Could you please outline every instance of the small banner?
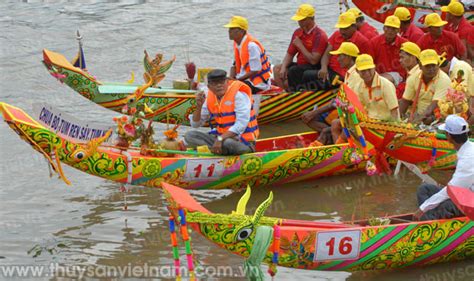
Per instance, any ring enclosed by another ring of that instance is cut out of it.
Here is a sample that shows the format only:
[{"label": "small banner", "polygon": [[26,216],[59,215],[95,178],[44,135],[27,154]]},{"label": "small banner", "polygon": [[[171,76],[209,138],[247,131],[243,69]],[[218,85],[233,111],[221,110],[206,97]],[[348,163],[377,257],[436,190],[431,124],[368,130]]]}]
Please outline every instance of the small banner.
[{"label": "small banner", "polygon": [[[34,119],[57,134],[65,139],[76,142],[85,143],[92,139],[104,136],[109,129],[114,128],[111,126],[96,124],[92,125],[79,120],[65,112],[45,103],[38,103],[33,105]],[[113,132],[110,137],[103,144],[111,144],[114,139]]]}]

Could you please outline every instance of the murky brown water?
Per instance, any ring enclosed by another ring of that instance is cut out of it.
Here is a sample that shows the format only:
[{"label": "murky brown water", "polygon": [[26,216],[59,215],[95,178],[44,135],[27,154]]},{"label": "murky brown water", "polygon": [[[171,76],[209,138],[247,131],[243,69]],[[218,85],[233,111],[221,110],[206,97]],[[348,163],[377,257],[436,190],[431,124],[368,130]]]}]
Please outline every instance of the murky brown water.
[{"label": "murky brown water", "polygon": [[[1,100],[31,111],[33,102],[47,102],[81,119],[110,121],[115,114],[91,103],[52,79],[41,64],[41,49],[46,48],[63,53],[72,59],[76,52],[75,30],[80,29],[84,37],[84,45],[89,71],[100,79],[108,81],[127,81],[131,72],[142,73],[141,61],[144,47],[151,52],[162,51],[168,56],[176,54],[178,58],[168,77],[168,81],[184,78],[184,53],[188,53],[200,68],[230,65],[232,49],[223,25],[234,14],[243,14],[249,18],[251,32],[263,42],[275,61],[283,59],[290,36],[296,25],[290,18],[299,3],[283,1],[266,2],[248,1],[184,1],[164,3],[157,1],[124,0],[56,1],[25,0],[21,1],[3,1],[0,5],[0,74]],[[118,190],[118,185],[65,167],[65,173],[73,184],[69,187],[56,178],[50,179],[46,162],[2,122],[0,126],[0,270],[7,264],[44,266],[46,271],[52,266],[92,266],[96,269],[102,265],[128,267],[145,265],[162,267],[161,277],[165,279],[171,273],[165,269],[173,263],[166,220],[168,215],[160,190],[133,187],[127,195],[128,211],[123,211],[125,195]],[[414,192],[420,181],[403,170],[399,178],[369,178],[363,174],[329,178],[307,183],[284,186],[274,189],[274,202],[267,215],[310,220],[342,220],[414,211],[416,202]],[[301,279],[338,280],[472,280],[474,276],[474,264],[470,261],[465,262],[392,272],[349,273],[341,272],[312,272],[280,268],[276,280]],[[203,279],[228,280],[231,276],[214,276],[212,268],[232,265],[234,280],[242,279],[237,271],[243,260],[217,248],[200,237],[193,235],[193,247],[196,261],[210,272]],[[206,191],[193,193],[208,208],[216,212],[228,212],[234,208],[241,195],[225,191]],[[337,1],[311,1],[317,8],[317,22],[330,34],[338,14]],[[304,131],[304,127],[299,121],[266,128],[265,136]],[[269,187],[253,190],[249,209],[255,208],[268,195]],[[36,258],[26,252],[35,246],[43,251]],[[0,271],[0,280],[8,277]],[[99,270],[95,276],[100,277],[103,272]],[[52,278],[42,274],[42,279]]]}]

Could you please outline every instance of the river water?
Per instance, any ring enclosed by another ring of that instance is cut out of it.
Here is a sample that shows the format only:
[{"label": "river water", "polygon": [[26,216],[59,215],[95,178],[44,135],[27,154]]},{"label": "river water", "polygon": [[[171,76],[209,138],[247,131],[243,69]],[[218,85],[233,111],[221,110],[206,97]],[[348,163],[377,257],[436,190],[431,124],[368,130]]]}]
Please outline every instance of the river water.
[{"label": "river water", "polygon": [[[84,48],[89,71],[103,81],[128,81],[131,71],[142,75],[141,59],[145,48],[151,53],[163,52],[166,59],[175,53],[177,59],[164,84],[170,84],[171,80],[185,78],[184,64],[186,55],[200,67],[230,66],[233,47],[223,26],[233,14],[245,15],[249,20],[251,33],[262,41],[275,63],[282,60],[290,37],[297,24],[290,19],[300,2],[294,1],[179,1],[167,2],[140,0],[93,0],[87,1],[19,0],[0,3],[0,100],[22,108],[31,113],[33,103],[47,102],[81,119],[88,121],[98,120],[111,123],[115,114],[84,99],[51,77],[41,63],[43,47],[59,52],[71,58],[78,52],[74,33],[79,28],[84,37]],[[7,265],[31,265],[44,270],[41,279],[66,280],[83,271],[74,271],[73,266],[79,266],[83,270],[95,270],[94,277],[104,276],[104,266],[118,267],[157,266],[161,268],[159,279],[165,279],[171,273],[165,269],[173,263],[167,224],[168,211],[160,190],[132,186],[127,195],[128,210],[124,211],[124,195],[117,184],[64,167],[66,176],[71,180],[73,186],[68,186],[55,177],[50,178],[46,162],[1,121],[0,128],[0,271]],[[399,177],[370,178],[363,174],[336,177],[274,188],[274,202],[266,214],[274,216],[311,220],[342,220],[414,211],[416,207],[415,192],[419,180],[403,169]],[[330,272],[315,272],[279,268],[276,280],[310,280],[473,280],[474,266],[470,261],[397,271],[360,273]],[[244,280],[239,271],[243,260],[216,247],[197,235],[192,235],[195,260],[201,267],[202,279],[217,280]],[[215,212],[231,212],[242,194],[225,191],[193,192],[206,207]],[[339,12],[337,1],[312,1],[317,10],[316,15],[318,24],[331,34]],[[304,126],[297,121],[265,128],[264,134],[268,136],[305,131]],[[267,197],[270,188],[261,188],[254,190],[248,209],[253,209]],[[227,266],[234,270],[231,276],[216,276],[217,269]],[[58,272],[58,276],[48,276],[48,270],[52,267]],[[126,276],[145,277],[137,272]],[[8,275],[1,271],[0,279],[6,279]],[[447,178],[447,174],[439,174],[438,179]]]}]

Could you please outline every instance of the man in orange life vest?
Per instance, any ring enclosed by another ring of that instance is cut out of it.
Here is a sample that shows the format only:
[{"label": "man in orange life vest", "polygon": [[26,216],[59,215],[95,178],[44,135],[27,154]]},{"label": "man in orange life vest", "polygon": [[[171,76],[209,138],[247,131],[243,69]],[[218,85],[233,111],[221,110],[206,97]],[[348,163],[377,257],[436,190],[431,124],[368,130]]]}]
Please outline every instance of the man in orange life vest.
[{"label": "man in orange life vest", "polygon": [[230,77],[241,81],[248,85],[251,89],[253,94],[270,88],[271,84],[270,77],[272,72],[270,62],[263,46],[259,41],[249,34],[247,33],[248,27],[248,21],[244,17],[238,16],[233,16],[228,24],[223,26],[229,28],[229,39],[234,41],[234,64],[231,69]]},{"label": "man in orange life vest", "polygon": [[190,118],[192,128],[200,127],[206,121],[213,119],[217,126],[210,133],[206,133],[196,130],[187,131],[184,138],[187,146],[193,148],[200,146],[207,145],[213,153],[223,155],[238,155],[255,151],[255,142],[259,135],[259,130],[255,113],[253,109],[253,100],[251,90],[246,84],[237,80],[230,80],[226,78],[227,74],[224,70],[217,69],[210,71],[207,77],[208,81],[208,93],[206,98],[205,93],[198,93],[196,97],[196,110]]}]

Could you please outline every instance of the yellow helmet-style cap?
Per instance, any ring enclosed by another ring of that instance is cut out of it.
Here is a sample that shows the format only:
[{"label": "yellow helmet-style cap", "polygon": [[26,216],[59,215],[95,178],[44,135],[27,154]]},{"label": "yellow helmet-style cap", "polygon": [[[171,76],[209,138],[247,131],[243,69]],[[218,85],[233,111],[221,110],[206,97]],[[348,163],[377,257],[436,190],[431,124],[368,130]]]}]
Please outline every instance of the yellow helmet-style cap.
[{"label": "yellow helmet-style cap", "polygon": [[421,50],[418,45],[412,42],[403,42],[400,49],[401,50],[418,58],[420,57],[420,54]]},{"label": "yellow helmet-style cap", "polygon": [[372,56],[368,54],[362,54],[358,56],[355,62],[357,71],[358,70],[361,71],[369,69],[375,68],[375,65]]},{"label": "yellow helmet-style cap", "polygon": [[419,59],[422,65],[434,64],[438,65],[439,63],[439,56],[435,50],[431,49],[425,49],[427,50],[423,50],[420,54]]},{"label": "yellow helmet-style cap", "polygon": [[346,11],[349,12],[353,13],[356,19],[363,16],[363,13],[357,8],[351,8]]},{"label": "yellow helmet-style cap", "polygon": [[441,7],[441,11],[450,13],[451,14],[457,16],[461,16],[464,14],[465,10],[463,4],[457,1],[453,1],[453,0],[449,3],[449,5]]},{"label": "yellow helmet-style cap", "polygon": [[349,12],[345,12],[340,15],[339,16],[337,24],[334,26],[337,28],[346,28],[356,23],[356,19],[353,13]]},{"label": "yellow helmet-style cap", "polygon": [[396,28],[400,28],[400,25],[401,23],[399,18],[393,15],[389,16],[385,19],[384,26]]},{"label": "yellow helmet-style cap", "polygon": [[337,55],[344,54],[352,57],[356,57],[359,55],[359,51],[358,47],[354,44],[350,42],[343,42],[337,50],[333,51],[330,52],[331,55]]},{"label": "yellow helmet-style cap", "polygon": [[303,4],[301,5],[300,5],[294,16],[291,19],[295,21],[299,21],[305,19],[309,17],[314,17],[315,13],[315,10],[313,6],[309,4]]},{"label": "yellow helmet-style cap", "polygon": [[400,19],[400,21],[407,21],[411,20],[411,14],[409,10],[405,7],[397,7],[394,13],[394,15]]},{"label": "yellow helmet-style cap", "polygon": [[424,22],[425,26],[430,27],[439,27],[443,26],[447,24],[447,22],[442,20],[440,16],[436,13],[431,13],[426,16]]},{"label": "yellow helmet-style cap", "polygon": [[239,28],[247,31],[248,29],[248,22],[246,18],[239,16],[233,16],[228,24],[224,25],[224,27],[231,28]]}]

